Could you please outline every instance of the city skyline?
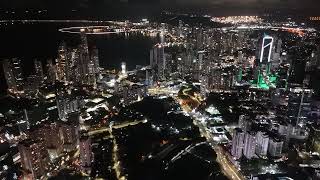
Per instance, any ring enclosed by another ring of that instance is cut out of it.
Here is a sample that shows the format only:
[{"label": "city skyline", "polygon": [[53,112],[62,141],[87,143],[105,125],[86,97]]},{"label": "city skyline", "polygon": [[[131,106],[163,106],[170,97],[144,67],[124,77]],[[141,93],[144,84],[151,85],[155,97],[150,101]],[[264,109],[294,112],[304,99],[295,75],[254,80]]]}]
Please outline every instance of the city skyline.
[{"label": "city skyline", "polygon": [[[177,0],[172,2],[171,11],[164,11],[170,1],[160,0],[149,2],[142,0],[100,1],[76,0],[65,3],[60,12],[54,9],[63,5],[58,2],[33,0],[29,2],[7,1],[2,3],[11,3],[12,9],[0,12],[5,14],[0,22],[0,37],[3,41],[0,47],[3,51],[0,55],[1,72],[0,115],[0,179],[54,179],[165,180],[175,179],[196,180],[212,180],[320,179],[320,84],[320,34],[317,17],[304,12],[303,16],[286,14],[287,10],[301,12],[312,9],[317,4],[310,0],[304,2],[280,0],[217,0],[213,1]],[[207,12],[211,7],[229,15],[213,15]],[[106,5],[111,5],[112,11],[98,15]],[[244,12],[250,9],[258,13],[228,13],[232,9]],[[61,18],[67,13],[74,14],[69,18]],[[131,12],[135,17],[126,18]],[[153,15],[145,15],[156,9]],[[34,5],[34,9],[29,11],[28,7]],[[147,7],[148,12],[141,11]],[[142,12],[131,11],[138,9]]]}]

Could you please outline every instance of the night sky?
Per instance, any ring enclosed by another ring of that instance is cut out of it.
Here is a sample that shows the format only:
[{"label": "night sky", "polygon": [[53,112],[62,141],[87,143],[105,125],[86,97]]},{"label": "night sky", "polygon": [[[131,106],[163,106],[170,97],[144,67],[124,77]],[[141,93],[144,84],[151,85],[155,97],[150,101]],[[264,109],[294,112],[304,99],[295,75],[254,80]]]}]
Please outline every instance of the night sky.
[{"label": "night sky", "polygon": [[3,9],[13,8],[14,9],[24,9],[31,8],[59,10],[61,12],[74,9],[78,10],[87,11],[91,13],[118,13],[119,9],[122,13],[126,13],[129,11],[134,11],[137,13],[141,13],[145,12],[146,14],[157,10],[164,10],[168,9],[173,10],[177,9],[182,10],[192,9],[196,10],[200,9],[204,11],[215,12],[231,11],[252,10],[270,9],[277,10],[295,10],[298,12],[303,12],[307,13],[320,14],[318,7],[320,7],[320,0],[0,0],[0,6]]}]

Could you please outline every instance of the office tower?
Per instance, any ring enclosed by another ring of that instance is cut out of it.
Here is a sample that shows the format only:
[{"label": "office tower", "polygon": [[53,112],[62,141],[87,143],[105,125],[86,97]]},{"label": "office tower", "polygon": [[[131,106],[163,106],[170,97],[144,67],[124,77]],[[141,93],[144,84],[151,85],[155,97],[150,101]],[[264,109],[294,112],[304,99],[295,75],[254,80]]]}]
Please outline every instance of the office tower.
[{"label": "office tower", "polygon": [[62,133],[59,128],[59,126],[55,123],[51,123],[49,124],[45,124],[43,128],[44,128],[44,137],[45,145],[48,151],[49,156],[51,160],[57,158],[60,154],[62,150],[63,140]]},{"label": "office tower", "polygon": [[83,97],[75,95],[75,91],[73,94],[71,90],[69,90],[59,89],[56,94],[56,100],[59,118],[62,120],[66,120],[66,117],[67,119],[69,113],[76,112],[80,110],[84,105]]},{"label": "office tower", "polygon": [[274,49],[273,47],[274,41],[273,37],[272,37],[265,35],[263,38],[263,39],[258,65],[255,72],[256,76],[256,83],[257,87],[264,89],[268,89],[271,87],[275,87],[276,76],[275,76],[271,74],[272,58],[272,53]]},{"label": "office tower", "polygon": [[12,59],[4,60],[3,65],[4,73],[6,80],[8,88],[8,90],[10,93],[17,94],[23,93],[23,90],[24,82],[22,73],[21,62],[19,59],[15,58]]},{"label": "office tower", "polygon": [[66,45],[67,44],[63,43],[59,46],[58,53],[58,57],[56,61],[57,70],[58,80],[62,82],[66,82],[66,75],[67,59],[67,50]]},{"label": "office tower", "polygon": [[95,74],[96,80],[98,80],[100,75],[100,64],[99,57],[99,53],[98,49],[94,48],[95,49],[91,50],[91,54],[90,57],[91,61],[93,64],[93,71]]},{"label": "office tower", "polygon": [[269,36],[264,36],[263,39],[261,50],[260,59],[260,63],[262,63],[267,62],[267,63],[271,62],[271,58],[273,47],[274,40],[273,37]]},{"label": "office tower", "polygon": [[198,69],[200,73],[204,70],[205,72],[207,69],[207,64],[208,58],[207,60],[208,56],[208,55],[206,51],[198,51]]},{"label": "office tower", "polygon": [[80,46],[80,51],[82,51],[84,53],[89,54],[88,42],[87,38],[87,34],[85,32],[81,32],[80,35],[80,41],[81,39]]},{"label": "office tower", "polygon": [[80,139],[79,148],[80,146],[80,161],[82,169],[82,170],[86,171],[90,170],[92,159],[93,161],[92,152],[91,143],[91,139],[87,136],[82,136]]},{"label": "office tower", "polygon": [[146,69],[146,73],[145,84],[148,88],[148,86],[152,86],[153,84],[153,78],[151,74],[152,74],[151,70],[152,71],[151,69]]},{"label": "office tower", "polygon": [[34,62],[35,70],[35,74],[38,78],[39,82],[40,85],[44,80],[44,74],[43,69],[42,62],[38,60],[36,60]]},{"label": "office tower", "polygon": [[311,106],[310,106],[312,98],[313,91],[309,89],[305,89],[300,87],[293,87],[289,89],[288,110],[287,114],[291,124],[294,126],[302,126],[307,123],[307,115],[311,110]]},{"label": "office tower", "polygon": [[256,142],[256,136],[255,132],[251,131],[247,131],[244,138],[244,144],[243,155],[248,159],[249,159],[253,158],[255,154]]},{"label": "office tower", "polygon": [[32,140],[28,139],[19,143],[18,147],[21,158],[21,163],[23,170],[27,173],[25,174],[30,174],[32,175],[32,179],[39,179],[45,173],[46,163],[43,158],[42,155],[42,150],[37,142],[37,141]]},{"label": "office tower", "polygon": [[57,71],[56,67],[53,63],[51,59],[48,59],[47,62],[47,82],[53,84],[56,82],[57,78]]},{"label": "office tower", "polygon": [[232,156],[236,159],[240,159],[242,156],[243,149],[244,145],[244,137],[245,133],[240,128],[236,128],[233,133],[232,146],[231,152]]},{"label": "office tower", "polygon": [[127,73],[126,64],[127,63],[123,62],[121,64],[121,73],[122,75],[126,75]]},{"label": "office tower", "polygon": [[166,62],[164,50],[165,47],[163,45],[159,44],[158,44],[154,46],[154,48],[150,50],[150,64],[151,68],[155,69],[156,75],[156,77],[155,75],[156,80],[160,80],[165,78]]},{"label": "office tower", "polygon": [[200,92],[203,97],[206,97],[208,92],[209,92],[210,87],[209,86],[209,78],[207,74],[202,74],[200,77],[200,84],[201,82],[200,87]]},{"label": "office tower", "polygon": [[88,65],[87,63],[88,69],[88,75],[87,73],[88,79],[86,84],[93,86],[95,89],[97,84],[97,80],[99,77],[99,62],[98,51],[97,49],[93,49],[90,53],[90,57],[88,57]]},{"label": "office tower", "polygon": [[67,96],[65,91],[58,91],[56,95],[56,100],[57,104],[58,114],[60,119],[65,120],[68,113],[66,107],[67,109],[67,101],[66,96]]},{"label": "office tower", "polygon": [[202,28],[196,28],[196,49],[198,50],[202,50],[204,47],[204,33]]},{"label": "office tower", "polygon": [[282,150],[284,142],[280,139],[276,137],[272,137],[271,139],[270,137],[268,148],[268,153],[271,155],[269,156],[276,157],[281,157]]},{"label": "office tower", "polygon": [[256,135],[256,154],[261,157],[266,157],[267,155],[268,150],[269,138],[268,134],[265,132],[258,131]]},{"label": "office tower", "polygon": [[253,123],[251,123],[249,118],[251,117],[244,115],[240,115],[239,118],[238,124],[239,128],[243,129],[245,132],[248,131],[252,130],[251,129],[251,124]]},{"label": "office tower", "polygon": [[36,96],[40,86],[41,86],[41,82],[39,76],[35,75],[31,75],[27,77],[26,80],[24,87],[25,95],[31,97],[29,96],[34,97]]},{"label": "office tower", "polygon": [[79,140],[79,126],[74,124],[75,123],[69,122],[61,122],[60,125],[60,130],[62,134],[63,140],[63,147],[65,151],[71,151],[75,149],[78,144]]}]

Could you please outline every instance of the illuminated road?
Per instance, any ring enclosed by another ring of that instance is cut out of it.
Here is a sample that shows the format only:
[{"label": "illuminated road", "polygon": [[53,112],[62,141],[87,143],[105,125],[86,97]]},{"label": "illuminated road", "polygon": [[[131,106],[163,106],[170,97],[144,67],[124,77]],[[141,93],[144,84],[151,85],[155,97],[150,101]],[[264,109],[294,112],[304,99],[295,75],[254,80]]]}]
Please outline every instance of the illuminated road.
[{"label": "illuminated road", "polygon": [[[201,136],[205,137],[208,143],[210,144],[217,155],[217,161],[220,165],[222,171],[228,178],[236,180],[244,180],[246,179],[228,159],[226,152],[219,146],[217,142],[213,140],[213,138],[212,134],[206,126],[206,125],[201,122],[200,119],[206,117],[198,112],[196,113],[191,112],[191,108],[185,105],[184,107],[183,104],[179,103],[186,114],[193,118],[194,122],[194,124],[198,127],[201,134]],[[150,93],[154,95],[165,95],[170,96],[176,100],[176,101],[180,101],[177,97],[177,92],[170,91],[170,89],[166,88],[152,88],[154,89],[149,89],[149,93]],[[185,89],[184,91],[183,89],[183,94],[189,97],[193,100],[199,103],[200,103],[198,99],[188,94],[187,91],[192,90],[190,89]],[[189,151],[184,151],[176,157],[174,159],[178,158],[184,153],[188,152]]]},{"label": "illuminated road", "polygon": [[246,178],[242,175],[240,171],[238,171],[236,167],[229,161],[226,153],[213,139],[212,135],[202,123],[198,120],[198,116],[195,115],[195,113],[190,113],[191,117],[193,117],[194,121],[194,124],[199,128],[201,135],[201,136],[205,137],[212,147],[216,153],[217,155],[217,161],[220,165],[221,168],[223,172],[229,179],[240,180],[245,180]]},{"label": "illuminated road", "polygon": [[[129,126],[133,126],[137,125],[141,123],[145,123],[148,121],[146,120],[140,120],[138,121],[128,122],[121,124],[117,125],[113,125],[112,128],[113,129],[119,129],[124,128]],[[98,134],[105,132],[111,132],[111,128],[109,127],[103,127],[103,128],[92,130],[89,131],[88,134],[90,136]]]},{"label": "illuminated road", "polygon": [[122,169],[121,162],[119,158],[118,145],[116,139],[113,134],[113,129],[121,129],[129,126],[133,126],[137,125],[141,123],[147,123],[147,122],[146,118],[145,120],[141,120],[137,121],[128,122],[116,125],[112,125],[112,124],[108,127],[106,127],[99,129],[92,130],[88,132],[89,137],[90,136],[99,134],[105,132],[109,132],[110,134],[110,139],[112,139],[113,145],[112,153],[113,169],[115,170],[116,176],[118,180],[124,180],[128,179],[123,175]]},{"label": "illuminated road", "polygon": [[222,148],[218,146],[217,145],[214,149],[217,155],[217,161],[222,169],[224,173],[228,178],[233,179],[241,180],[245,180],[245,178],[237,169],[232,163],[232,162],[229,161],[227,156]]},{"label": "illuminated road", "polygon": [[118,145],[116,141],[116,139],[113,135],[112,130],[114,128],[110,127],[110,136],[112,139],[113,143],[112,158],[114,164],[113,167],[114,171],[115,169],[116,176],[118,180],[126,180],[126,177],[124,176],[123,175],[120,159],[119,161],[119,158]]},{"label": "illuminated road", "polygon": [[[210,144],[217,155],[217,161],[219,164],[223,173],[230,179],[237,180],[245,180],[246,178],[237,169],[233,164],[233,163],[228,160],[227,154],[216,141],[214,141],[212,133],[209,130],[204,123],[201,122],[201,119],[207,117],[199,112],[193,113],[195,112],[190,112],[192,111],[189,106],[179,103],[181,106],[185,114],[188,114],[191,118],[192,116],[194,124],[199,128],[199,129],[201,136],[206,138],[207,142]],[[171,89],[163,87],[159,88],[160,87],[156,88],[153,88],[149,89],[148,93],[159,96],[164,95],[169,96],[176,100],[178,102],[180,101],[177,97],[177,91],[172,91]],[[183,94],[189,97],[193,100],[200,103],[200,101],[196,98],[188,94],[187,91],[192,90],[190,89],[183,89]],[[183,152],[175,157],[175,159],[180,157],[183,153],[190,152],[188,151],[183,151]]]}]

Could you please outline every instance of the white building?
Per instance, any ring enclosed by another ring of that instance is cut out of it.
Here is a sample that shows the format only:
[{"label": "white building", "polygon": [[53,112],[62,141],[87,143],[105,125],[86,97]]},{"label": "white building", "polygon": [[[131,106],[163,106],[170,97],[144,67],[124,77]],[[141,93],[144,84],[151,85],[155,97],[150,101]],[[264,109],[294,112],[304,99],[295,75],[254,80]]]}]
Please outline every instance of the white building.
[{"label": "white building", "polygon": [[255,156],[256,142],[256,134],[254,132],[250,132],[248,131],[245,135],[244,142],[244,146],[243,153],[246,158],[249,159],[253,158]]},{"label": "white building", "polygon": [[242,157],[242,153],[244,144],[244,137],[245,133],[239,128],[236,128],[234,131],[232,142],[232,147],[231,152],[232,156],[236,159],[240,159]]},{"label": "white building", "polygon": [[265,157],[267,156],[269,141],[269,137],[267,133],[265,132],[263,132],[259,131],[258,133],[257,131],[256,138],[256,143],[257,141],[256,148],[256,154],[261,157]]},{"label": "white building", "polygon": [[268,151],[271,156],[274,157],[280,157],[282,152],[283,145],[283,141],[282,141],[279,139],[275,138],[271,138],[269,141]]},{"label": "white building", "polygon": [[88,171],[90,169],[93,157],[92,159],[92,155],[91,140],[89,137],[82,137],[80,140],[79,146],[80,148],[80,158],[81,166],[84,171]]}]

